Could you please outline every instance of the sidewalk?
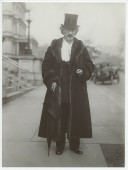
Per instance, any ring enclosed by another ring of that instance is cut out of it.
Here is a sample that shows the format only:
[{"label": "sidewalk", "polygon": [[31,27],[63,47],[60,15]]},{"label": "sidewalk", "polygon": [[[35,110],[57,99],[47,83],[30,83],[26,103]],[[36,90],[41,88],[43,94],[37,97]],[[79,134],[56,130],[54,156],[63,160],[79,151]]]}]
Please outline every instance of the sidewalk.
[{"label": "sidewalk", "polygon": [[46,90],[45,86],[40,87],[9,103],[3,106],[3,167],[106,167],[107,165],[103,152],[103,147],[101,147],[101,144],[124,144],[124,134],[123,136],[124,129],[123,110],[115,103],[108,98],[106,94],[102,93],[100,89],[91,83],[89,83],[88,86],[89,96],[91,108],[92,117],[93,133],[93,139],[81,139],[81,147],[84,153],[83,155],[78,155],[69,150],[68,141],[67,141],[64,153],[60,156],[55,155],[55,143],[52,143],[51,148],[50,155],[48,158],[47,152],[47,148],[46,139],[40,138],[38,136],[38,129],[40,120],[44,97],[45,92]]}]

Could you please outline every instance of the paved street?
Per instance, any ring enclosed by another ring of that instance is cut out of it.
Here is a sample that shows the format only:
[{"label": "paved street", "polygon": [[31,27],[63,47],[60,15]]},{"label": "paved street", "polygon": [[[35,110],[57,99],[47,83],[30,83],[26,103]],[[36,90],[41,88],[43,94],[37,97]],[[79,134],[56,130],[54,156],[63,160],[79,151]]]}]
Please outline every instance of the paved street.
[{"label": "paved street", "polygon": [[[44,97],[45,92],[46,90],[45,86],[40,87],[30,92],[19,98],[14,100],[3,106],[3,167],[102,167],[113,166],[109,162],[107,155],[106,148],[109,148],[112,152],[112,149],[118,149],[123,147],[124,141],[124,127],[125,123],[124,114],[124,76],[122,74],[120,84],[107,85],[93,84],[92,82],[88,82],[89,101],[90,101],[91,111],[93,130],[93,138],[89,139],[81,139],[81,147],[84,153],[83,155],[78,155],[74,153],[69,150],[68,141],[67,141],[64,153],[60,156],[55,155],[55,143],[52,143],[51,149],[49,158],[47,155],[47,148],[46,139],[38,138],[38,129],[40,120]],[[120,155],[115,156],[118,156],[121,161]],[[123,149],[120,149],[121,154]],[[113,154],[114,152],[110,153]]]}]

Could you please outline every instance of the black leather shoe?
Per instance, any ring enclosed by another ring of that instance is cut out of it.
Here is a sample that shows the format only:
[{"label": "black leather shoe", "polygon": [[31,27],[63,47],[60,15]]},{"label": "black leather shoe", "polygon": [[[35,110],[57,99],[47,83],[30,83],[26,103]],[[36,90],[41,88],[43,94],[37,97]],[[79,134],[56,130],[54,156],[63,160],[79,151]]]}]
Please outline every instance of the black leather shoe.
[{"label": "black leather shoe", "polygon": [[56,155],[60,155],[64,152],[63,151],[56,150]]},{"label": "black leather shoe", "polygon": [[69,149],[78,154],[83,154],[83,152],[78,148],[71,148]]}]

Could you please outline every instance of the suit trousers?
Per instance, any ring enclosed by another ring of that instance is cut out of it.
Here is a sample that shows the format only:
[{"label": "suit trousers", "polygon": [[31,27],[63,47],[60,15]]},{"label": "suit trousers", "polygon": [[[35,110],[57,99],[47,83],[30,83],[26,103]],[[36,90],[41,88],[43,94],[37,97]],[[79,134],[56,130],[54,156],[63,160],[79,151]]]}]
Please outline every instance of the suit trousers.
[{"label": "suit trousers", "polygon": [[[68,123],[68,119],[69,113],[70,104],[68,103],[62,103],[62,107],[61,122],[61,136],[59,140],[57,141],[56,142],[56,147],[59,151],[63,151],[65,146],[66,139],[66,135]],[[77,137],[75,137],[69,140],[69,147],[72,148],[79,148],[80,143],[80,139]]]}]

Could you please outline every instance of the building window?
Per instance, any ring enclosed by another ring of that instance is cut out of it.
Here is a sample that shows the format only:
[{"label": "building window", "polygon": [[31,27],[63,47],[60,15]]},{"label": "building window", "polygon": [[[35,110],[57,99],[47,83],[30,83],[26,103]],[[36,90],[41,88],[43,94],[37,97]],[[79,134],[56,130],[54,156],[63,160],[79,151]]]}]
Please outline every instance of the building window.
[{"label": "building window", "polygon": [[11,27],[13,27],[12,20],[9,18],[3,18],[3,32],[13,32],[13,28]]},{"label": "building window", "polygon": [[13,20],[12,25],[12,29],[14,31],[12,31],[14,35],[15,31],[15,25]]},{"label": "building window", "polygon": [[15,33],[17,36],[17,22],[15,22]]}]

